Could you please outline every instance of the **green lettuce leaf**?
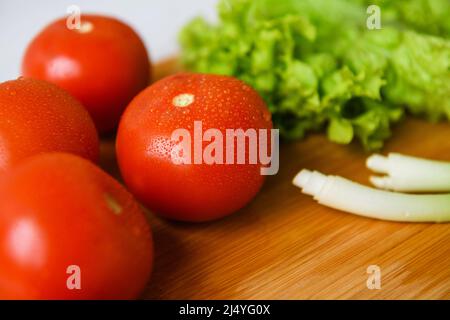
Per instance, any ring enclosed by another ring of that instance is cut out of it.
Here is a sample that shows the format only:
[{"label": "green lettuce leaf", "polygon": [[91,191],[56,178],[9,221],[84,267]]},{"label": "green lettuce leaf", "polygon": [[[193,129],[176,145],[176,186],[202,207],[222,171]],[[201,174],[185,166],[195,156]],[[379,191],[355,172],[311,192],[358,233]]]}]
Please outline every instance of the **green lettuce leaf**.
[{"label": "green lettuce leaf", "polygon": [[[450,119],[450,68],[450,42],[447,36],[450,17],[448,0],[378,1],[382,11],[383,25],[382,30],[368,30],[366,26],[368,0],[221,0],[218,6],[219,24],[211,24],[200,18],[191,21],[181,32],[180,38],[185,66],[193,71],[236,76],[254,87],[266,101],[273,115],[274,122],[283,137],[290,139],[302,138],[308,131],[326,129],[329,140],[346,145],[357,138],[367,150],[379,149],[390,135],[392,124],[400,120],[406,109],[434,120],[446,117]],[[418,17],[432,20],[427,24]]]}]

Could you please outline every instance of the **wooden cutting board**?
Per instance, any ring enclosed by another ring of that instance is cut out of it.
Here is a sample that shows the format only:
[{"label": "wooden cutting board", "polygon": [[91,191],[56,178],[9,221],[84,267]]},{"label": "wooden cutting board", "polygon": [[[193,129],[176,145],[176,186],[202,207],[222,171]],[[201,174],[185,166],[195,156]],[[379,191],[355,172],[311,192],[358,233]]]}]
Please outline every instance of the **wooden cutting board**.
[{"label": "wooden cutting board", "polygon": [[[230,217],[210,223],[192,224],[167,221],[149,213],[149,219],[153,230],[156,255],[152,279],[143,295],[145,299],[432,299],[450,299],[450,224],[413,224],[386,222],[359,217],[320,206],[291,184],[291,180],[300,169],[307,168],[341,176],[367,184],[369,172],[365,167],[366,154],[358,144],[342,146],[331,143],[321,134],[311,134],[304,141],[281,145],[279,174],[268,178],[262,190],[250,205]],[[450,161],[450,127],[449,123],[431,124],[421,120],[409,118],[395,128],[393,137],[382,152],[394,151],[411,155]],[[102,166],[120,179],[114,156],[114,142],[111,137],[102,143]],[[381,273],[381,289],[368,289],[366,283],[369,276],[366,269],[371,265],[379,265]],[[156,65],[156,78],[176,72],[179,68],[176,60],[172,59]]]}]

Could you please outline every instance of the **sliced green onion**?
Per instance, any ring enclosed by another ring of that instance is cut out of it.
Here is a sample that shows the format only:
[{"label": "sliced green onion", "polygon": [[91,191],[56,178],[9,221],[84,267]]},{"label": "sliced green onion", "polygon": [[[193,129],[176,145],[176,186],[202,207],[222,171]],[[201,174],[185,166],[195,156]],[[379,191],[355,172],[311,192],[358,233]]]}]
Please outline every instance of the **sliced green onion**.
[{"label": "sliced green onion", "polygon": [[370,188],[337,176],[327,176],[321,173],[307,170],[303,170],[293,179],[293,184],[302,189],[303,193],[313,196],[316,201],[323,205],[339,210],[371,218],[386,220],[406,222],[446,222],[450,221],[450,194],[430,195],[416,195],[397,193]]},{"label": "sliced green onion", "polygon": [[373,176],[369,179],[375,187],[388,190],[404,192],[446,192],[450,191],[450,163],[429,160],[407,156],[395,153],[391,153],[386,157],[377,154],[368,158],[367,163],[367,167],[373,171],[380,174],[386,174],[386,176]]}]

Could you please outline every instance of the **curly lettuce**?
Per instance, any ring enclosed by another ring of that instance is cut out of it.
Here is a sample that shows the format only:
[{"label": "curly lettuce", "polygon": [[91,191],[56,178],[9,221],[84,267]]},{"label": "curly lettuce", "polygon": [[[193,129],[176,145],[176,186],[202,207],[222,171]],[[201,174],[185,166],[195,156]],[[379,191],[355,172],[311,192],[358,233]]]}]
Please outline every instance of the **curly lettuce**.
[{"label": "curly lettuce", "polygon": [[[450,17],[448,0],[438,0],[378,1],[381,8],[383,26],[381,30],[369,30],[366,26],[367,0],[221,0],[218,6],[219,24],[211,24],[201,18],[196,18],[183,29],[180,35],[184,63],[190,69],[198,72],[222,74],[235,76],[252,85],[263,97],[271,110],[275,124],[284,138],[301,139],[308,131],[326,129],[329,139],[337,143],[348,144],[357,138],[367,150],[380,149],[386,139],[390,138],[392,124],[399,121],[406,110],[433,120],[450,119],[450,46],[448,22]],[[420,12],[427,13],[428,17],[420,17]],[[423,19],[433,19],[429,24]]]}]

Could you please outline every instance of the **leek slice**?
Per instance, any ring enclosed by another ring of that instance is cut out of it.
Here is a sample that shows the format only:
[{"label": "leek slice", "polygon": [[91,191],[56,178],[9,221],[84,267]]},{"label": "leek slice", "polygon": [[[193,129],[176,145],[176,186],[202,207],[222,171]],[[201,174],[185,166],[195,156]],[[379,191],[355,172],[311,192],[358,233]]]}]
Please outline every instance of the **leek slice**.
[{"label": "leek slice", "polygon": [[377,173],[386,174],[386,176],[373,176],[369,179],[373,185],[379,189],[383,189],[402,192],[430,192],[437,193],[450,191],[450,163],[430,160],[407,156],[396,153],[391,153],[386,157],[376,154],[368,158],[366,164],[368,168]]},{"label": "leek slice", "polygon": [[293,184],[302,189],[303,193],[313,196],[316,201],[323,205],[339,210],[367,217],[384,220],[407,222],[450,222],[450,194],[422,195],[417,195],[398,193],[371,188],[337,176],[327,176],[316,171],[303,170],[293,179]]}]

